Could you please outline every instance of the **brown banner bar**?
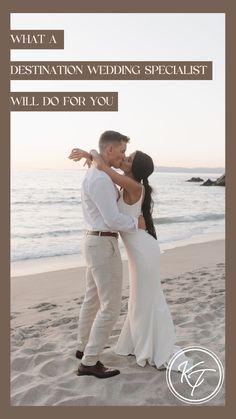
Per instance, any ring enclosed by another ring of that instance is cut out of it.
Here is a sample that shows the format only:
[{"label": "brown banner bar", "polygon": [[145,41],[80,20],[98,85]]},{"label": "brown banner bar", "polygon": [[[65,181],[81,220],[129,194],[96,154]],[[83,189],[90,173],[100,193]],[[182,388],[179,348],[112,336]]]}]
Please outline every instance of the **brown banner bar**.
[{"label": "brown banner bar", "polygon": [[64,49],[64,30],[10,30],[10,49]]},{"label": "brown banner bar", "polygon": [[118,92],[15,92],[10,94],[10,111],[81,111],[94,111],[98,112],[105,111],[118,111]]},{"label": "brown banner bar", "polygon": [[113,61],[100,61],[74,62],[70,61],[56,62],[52,62],[48,61],[44,62],[39,61],[35,62],[29,61],[15,61],[10,63],[10,76],[12,80],[45,80],[52,79],[57,80],[61,79],[98,80],[185,80],[212,80],[212,61],[169,61],[165,62],[161,61],[136,61],[121,61],[117,62]]}]

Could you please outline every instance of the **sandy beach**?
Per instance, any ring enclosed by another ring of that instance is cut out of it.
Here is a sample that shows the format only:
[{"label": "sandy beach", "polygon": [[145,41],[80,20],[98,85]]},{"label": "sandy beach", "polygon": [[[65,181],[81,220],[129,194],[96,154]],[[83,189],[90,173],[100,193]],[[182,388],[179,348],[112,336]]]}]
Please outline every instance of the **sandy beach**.
[{"label": "sandy beach", "polygon": [[[77,377],[76,372],[79,362],[75,357],[78,317],[85,290],[85,268],[82,267],[15,277],[11,278],[11,404],[15,406],[77,406],[81,405],[140,406],[162,405],[179,406],[185,405],[170,392],[166,382],[165,373],[147,365],[143,368],[137,365],[133,356],[119,356],[112,352],[126,316],[129,291],[127,261],[123,261],[123,296],[120,316],[114,328],[100,359],[106,365],[120,369],[121,375],[105,380],[100,380],[94,377]],[[224,316],[225,312],[225,243],[223,239],[209,242],[194,244],[165,251],[161,256],[161,278],[165,295],[171,311],[176,329],[177,344],[181,346],[199,345],[215,351],[224,366],[225,330]],[[204,405],[224,405],[224,386],[218,395]]]}]

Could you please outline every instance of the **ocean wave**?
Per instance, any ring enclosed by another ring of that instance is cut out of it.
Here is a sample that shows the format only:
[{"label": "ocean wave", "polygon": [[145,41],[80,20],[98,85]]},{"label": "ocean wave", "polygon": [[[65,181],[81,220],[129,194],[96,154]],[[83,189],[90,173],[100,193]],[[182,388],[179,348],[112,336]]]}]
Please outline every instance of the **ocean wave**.
[{"label": "ocean wave", "polygon": [[200,214],[188,216],[184,216],[164,217],[159,217],[153,218],[155,224],[164,224],[183,223],[198,222],[203,221],[207,221],[222,220],[225,218],[225,214],[222,214],[208,213],[206,214]]},{"label": "ocean wave", "polygon": [[[224,220],[226,214],[220,214],[209,213],[205,214],[201,214],[189,216],[162,217],[153,218],[154,224],[159,225],[165,225],[181,223],[193,223],[198,222]],[[86,229],[84,226],[83,228],[73,229],[65,229],[59,230],[45,231],[41,233],[33,233],[35,232],[20,234],[12,234],[11,237],[13,239],[38,239],[52,237],[61,237],[65,236],[76,235],[76,234],[81,235]]]},{"label": "ocean wave", "polygon": [[50,250],[39,253],[35,252],[35,253],[22,254],[14,255],[14,252],[13,255],[11,257],[11,262],[25,261],[28,260],[37,259],[41,259],[51,257],[69,256],[76,255],[81,255],[81,254],[78,248],[76,249],[65,251],[63,253],[59,251],[50,251]]},{"label": "ocean wave", "polygon": [[85,231],[85,229],[78,229],[72,230],[66,229],[68,230],[63,229],[65,230],[61,230],[47,231],[43,233],[16,234],[12,234],[11,238],[14,239],[26,239],[30,238],[34,239],[38,238],[55,237],[66,236],[76,234],[78,234]]},{"label": "ocean wave", "polygon": [[13,206],[18,205],[32,206],[30,205],[56,205],[54,204],[78,205],[81,203],[81,199],[79,199],[76,197],[71,197],[69,198],[64,199],[60,200],[54,200],[36,201],[16,201],[11,202],[12,207]]}]

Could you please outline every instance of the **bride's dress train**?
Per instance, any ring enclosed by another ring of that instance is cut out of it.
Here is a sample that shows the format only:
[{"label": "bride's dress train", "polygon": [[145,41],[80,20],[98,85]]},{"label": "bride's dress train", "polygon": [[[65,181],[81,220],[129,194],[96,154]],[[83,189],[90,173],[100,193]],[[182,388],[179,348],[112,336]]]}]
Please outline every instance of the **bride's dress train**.
[{"label": "bride's dress train", "polygon": [[[130,293],[127,316],[117,343],[115,350],[116,354],[127,355],[131,354],[135,355],[138,365],[144,366],[148,363],[158,368],[165,367],[174,353],[178,352],[181,348],[175,345],[176,339],[175,330],[171,314],[164,295],[162,289],[160,278],[160,250],[159,243],[149,234],[143,230],[138,230],[137,232],[131,233],[121,233],[126,249],[128,257],[130,289]],[[142,196],[137,203],[132,205],[126,204],[123,199],[123,194],[121,190],[121,196],[118,202],[119,210],[123,213],[138,217],[141,213]],[[181,362],[191,360],[183,354],[181,356]]]}]

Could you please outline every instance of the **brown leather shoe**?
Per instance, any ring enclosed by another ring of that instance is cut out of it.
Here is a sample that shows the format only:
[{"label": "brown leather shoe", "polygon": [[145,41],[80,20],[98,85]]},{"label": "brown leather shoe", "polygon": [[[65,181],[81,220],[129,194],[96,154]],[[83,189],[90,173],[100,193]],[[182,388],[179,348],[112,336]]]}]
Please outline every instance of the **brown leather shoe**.
[{"label": "brown leather shoe", "polygon": [[83,357],[84,353],[81,351],[77,350],[75,355],[76,357],[77,358],[81,360]]},{"label": "brown leather shoe", "polygon": [[107,378],[120,374],[120,371],[116,369],[113,369],[105,367],[100,361],[96,361],[98,362],[94,365],[92,366],[87,366],[80,363],[77,374],[78,376],[85,375],[90,375],[94,376],[98,378]]}]

